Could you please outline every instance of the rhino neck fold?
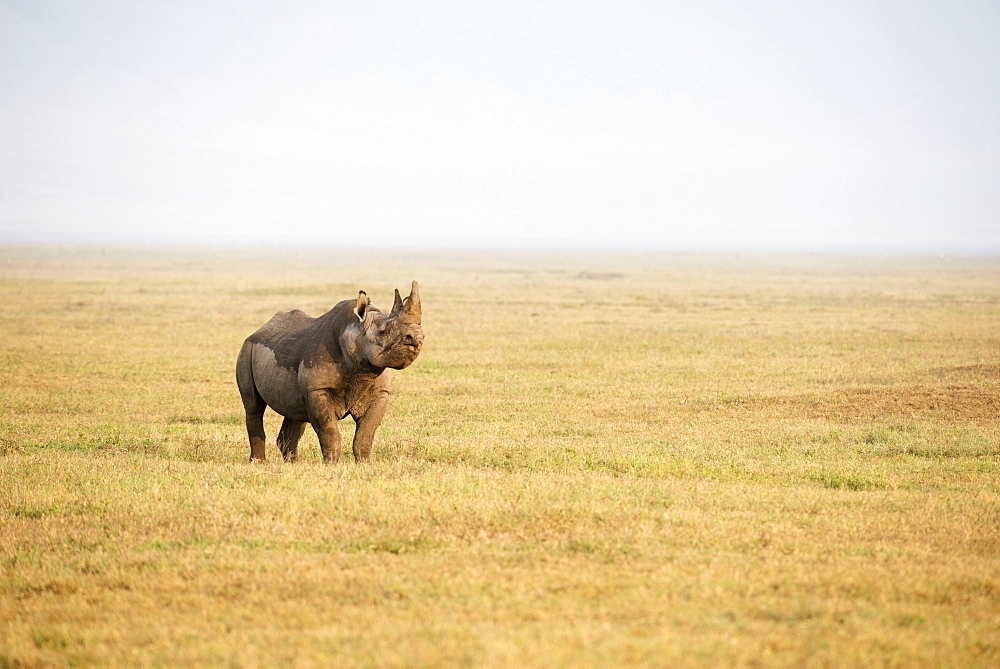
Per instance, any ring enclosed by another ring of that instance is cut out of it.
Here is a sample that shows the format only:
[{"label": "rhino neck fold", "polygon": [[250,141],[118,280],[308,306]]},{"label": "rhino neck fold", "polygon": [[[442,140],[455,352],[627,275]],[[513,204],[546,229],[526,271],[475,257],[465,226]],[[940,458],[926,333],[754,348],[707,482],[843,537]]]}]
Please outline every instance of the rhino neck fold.
[{"label": "rhino neck fold", "polygon": [[383,373],[386,368],[376,366],[365,360],[358,360],[344,359],[344,372],[354,378],[369,378],[374,379]]}]

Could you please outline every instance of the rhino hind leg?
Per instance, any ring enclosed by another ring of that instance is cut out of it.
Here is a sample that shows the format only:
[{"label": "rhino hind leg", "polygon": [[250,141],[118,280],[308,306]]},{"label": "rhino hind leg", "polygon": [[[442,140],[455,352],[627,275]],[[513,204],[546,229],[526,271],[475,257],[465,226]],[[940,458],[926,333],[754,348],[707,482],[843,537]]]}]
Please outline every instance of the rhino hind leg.
[{"label": "rhino hind leg", "polygon": [[254,414],[248,413],[246,417],[246,423],[251,451],[250,458],[250,462],[257,461],[262,462],[266,460],[266,436],[263,424],[263,411]]},{"label": "rhino hind leg", "polygon": [[297,445],[304,431],[306,422],[294,420],[286,417],[283,421],[277,439],[277,445],[283,457],[286,461],[293,462],[297,459]]},{"label": "rhino hind leg", "polygon": [[250,447],[250,461],[266,461],[266,436],[264,428],[263,416],[267,405],[257,390],[253,378],[251,356],[252,344],[246,342],[242,348],[237,359],[236,374],[237,383],[246,415],[246,426]]}]

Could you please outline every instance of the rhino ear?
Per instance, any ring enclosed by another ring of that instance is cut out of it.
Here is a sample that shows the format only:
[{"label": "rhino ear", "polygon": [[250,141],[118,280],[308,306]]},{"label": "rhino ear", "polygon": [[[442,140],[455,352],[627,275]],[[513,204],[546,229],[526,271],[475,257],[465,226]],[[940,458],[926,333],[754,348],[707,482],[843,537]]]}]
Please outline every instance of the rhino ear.
[{"label": "rhino ear", "polygon": [[370,301],[366,293],[363,290],[359,292],[354,310],[355,315],[358,317],[359,321],[363,321],[365,313],[370,303]]}]

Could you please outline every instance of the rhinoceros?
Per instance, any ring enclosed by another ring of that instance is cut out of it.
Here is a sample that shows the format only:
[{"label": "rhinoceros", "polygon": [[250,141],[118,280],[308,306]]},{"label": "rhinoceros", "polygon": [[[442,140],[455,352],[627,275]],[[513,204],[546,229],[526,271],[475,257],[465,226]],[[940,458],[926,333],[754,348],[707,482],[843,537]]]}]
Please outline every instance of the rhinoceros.
[{"label": "rhinoceros", "polygon": [[390,386],[390,369],[404,369],[420,354],[424,338],[421,323],[421,307],[417,282],[413,280],[409,297],[402,299],[397,288],[392,311],[387,314],[370,302],[366,292],[360,291],[357,298],[341,301],[321,317],[312,317],[300,310],[279,312],[246,339],[237,358],[236,380],[245,410],[251,461],[265,461],[264,410],[269,407],[284,418],[276,440],[284,460],[293,461],[297,458],[297,445],[308,421],[318,436],[324,462],[335,463],[340,459],[341,439],[337,422],[349,414],[356,422],[353,451],[356,461],[365,461],[369,459],[375,433],[386,411]]}]

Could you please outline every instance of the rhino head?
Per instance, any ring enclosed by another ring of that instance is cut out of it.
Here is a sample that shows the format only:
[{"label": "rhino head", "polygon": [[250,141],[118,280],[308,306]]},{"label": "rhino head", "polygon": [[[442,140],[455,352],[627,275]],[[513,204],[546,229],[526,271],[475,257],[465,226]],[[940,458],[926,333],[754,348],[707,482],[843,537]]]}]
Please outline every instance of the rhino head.
[{"label": "rhino head", "polygon": [[361,335],[357,344],[358,353],[373,367],[402,369],[410,365],[417,357],[422,347],[424,335],[421,325],[421,310],[418,283],[413,280],[409,296],[403,299],[397,289],[395,293],[394,305],[390,313],[386,314],[370,303],[367,296],[363,291],[359,292],[354,312],[358,317],[361,330]]}]

